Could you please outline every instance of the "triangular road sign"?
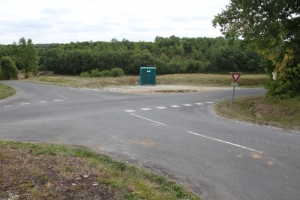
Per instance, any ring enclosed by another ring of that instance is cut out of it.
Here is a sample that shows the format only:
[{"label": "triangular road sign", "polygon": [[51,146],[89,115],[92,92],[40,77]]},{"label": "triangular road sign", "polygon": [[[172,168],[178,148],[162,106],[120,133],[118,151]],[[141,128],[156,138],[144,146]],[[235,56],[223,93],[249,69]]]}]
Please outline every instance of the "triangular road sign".
[{"label": "triangular road sign", "polygon": [[243,73],[237,72],[230,72],[232,76],[234,83],[236,83],[239,79],[242,74]]}]

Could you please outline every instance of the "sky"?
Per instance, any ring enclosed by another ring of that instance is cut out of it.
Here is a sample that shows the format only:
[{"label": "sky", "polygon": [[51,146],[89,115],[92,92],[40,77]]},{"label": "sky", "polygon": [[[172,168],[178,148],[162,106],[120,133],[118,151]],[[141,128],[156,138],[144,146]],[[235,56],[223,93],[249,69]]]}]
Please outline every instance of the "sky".
[{"label": "sky", "polygon": [[222,12],[225,6],[229,4],[230,0],[148,0],[0,0],[0,44],[11,44],[14,42],[18,42],[21,37],[30,38],[34,44],[49,43],[64,43],[90,41],[111,41],[113,38],[119,41],[126,39],[130,41],[146,41],[153,42],[156,36],[167,37],[174,35],[178,37],[218,37],[222,35],[218,28],[212,27],[212,21],[215,15]]}]

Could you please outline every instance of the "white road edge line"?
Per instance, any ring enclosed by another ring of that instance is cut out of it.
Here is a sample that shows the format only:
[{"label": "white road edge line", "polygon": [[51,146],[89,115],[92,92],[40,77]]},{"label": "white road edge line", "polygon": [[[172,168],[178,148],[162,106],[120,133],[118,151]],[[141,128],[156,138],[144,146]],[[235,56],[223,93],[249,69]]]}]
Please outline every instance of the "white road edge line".
[{"label": "white road edge line", "polygon": [[56,95],[65,99],[69,99],[61,95],[58,94]]},{"label": "white road edge line", "polygon": [[132,115],[139,118],[149,121],[162,125],[167,125],[153,120],[142,117],[132,113],[129,113]]},{"label": "white road edge line", "polygon": [[186,132],[199,136],[209,139],[220,142],[234,146],[248,150],[262,154],[264,153],[261,151],[260,151],[253,149],[243,146],[229,142],[214,138],[203,135],[189,131]]}]

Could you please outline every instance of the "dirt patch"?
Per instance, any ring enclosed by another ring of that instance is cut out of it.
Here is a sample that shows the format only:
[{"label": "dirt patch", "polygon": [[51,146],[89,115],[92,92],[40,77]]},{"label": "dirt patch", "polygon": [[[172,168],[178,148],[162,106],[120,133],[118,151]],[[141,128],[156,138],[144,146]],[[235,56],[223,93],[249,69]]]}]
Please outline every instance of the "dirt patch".
[{"label": "dirt patch", "polygon": [[104,183],[98,182],[96,178],[101,176],[99,171],[89,166],[84,159],[58,155],[51,156],[49,155],[38,155],[33,153],[26,149],[19,149],[6,148],[1,149],[0,160],[1,177],[0,178],[0,199],[123,199],[124,197],[115,190]]},{"label": "dirt patch", "polygon": [[106,91],[112,92],[131,93],[174,93],[193,92],[199,92],[210,91],[227,90],[232,88],[230,87],[205,87],[197,86],[177,85],[147,85],[143,86],[141,85],[138,85],[134,86],[118,86],[104,87],[103,89]]}]

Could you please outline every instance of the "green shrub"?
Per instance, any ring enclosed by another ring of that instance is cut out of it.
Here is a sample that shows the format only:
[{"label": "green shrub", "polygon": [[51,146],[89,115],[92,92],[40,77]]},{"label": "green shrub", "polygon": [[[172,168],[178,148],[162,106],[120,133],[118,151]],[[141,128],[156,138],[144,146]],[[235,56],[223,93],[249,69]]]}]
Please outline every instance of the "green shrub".
[{"label": "green shrub", "polygon": [[16,78],[18,75],[18,71],[16,66],[14,62],[9,56],[4,56],[6,57],[2,57],[0,62],[1,70],[1,76],[0,78],[3,78],[5,80],[10,80],[12,78]]},{"label": "green shrub", "polygon": [[111,76],[114,77],[120,77],[124,76],[124,71],[120,68],[113,68],[111,71]]},{"label": "green shrub", "polygon": [[183,187],[181,186],[176,185],[176,186],[173,187],[173,189],[175,192],[177,198],[182,198],[186,196],[184,195],[186,195]]},{"label": "green shrub", "polygon": [[102,75],[100,71],[98,70],[100,69],[92,69],[90,75],[92,77],[101,77]]},{"label": "green shrub", "polygon": [[91,77],[89,73],[90,72],[82,72],[80,75],[80,77]]},{"label": "green shrub", "polygon": [[109,70],[105,70],[101,71],[101,76],[104,77],[110,77],[111,75],[111,71]]}]

